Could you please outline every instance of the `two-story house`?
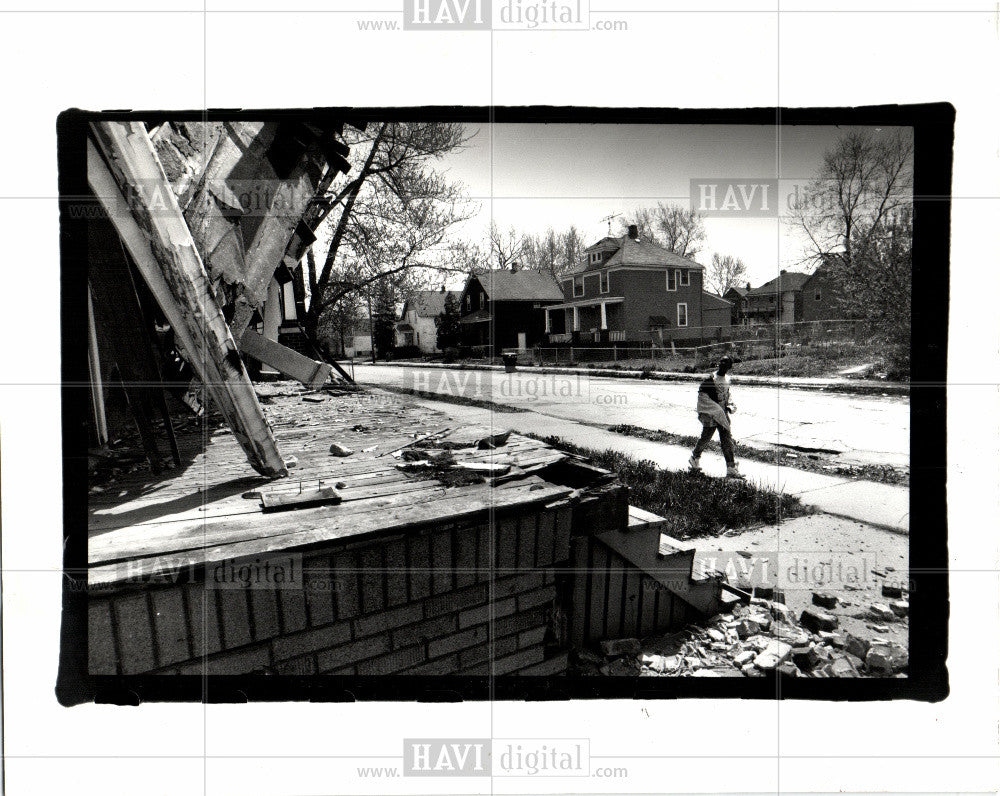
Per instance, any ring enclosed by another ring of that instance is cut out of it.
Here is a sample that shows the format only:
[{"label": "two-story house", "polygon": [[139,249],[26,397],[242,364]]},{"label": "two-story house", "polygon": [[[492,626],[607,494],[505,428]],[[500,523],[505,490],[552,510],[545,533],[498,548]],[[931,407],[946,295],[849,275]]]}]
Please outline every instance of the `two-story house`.
[{"label": "two-story house", "polygon": [[735,286],[729,288],[722,296],[733,304],[731,317],[733,326],[743,326],[748,325],[747,312],[749,302],[746,296],[752,288],[749,281],[745,287]]},{"label": "two-story house", "polygon": [[748,291],[746,296],[747,302],[746,317],[749,325],[781,323],[788,324],[802,321],[804,304],[803,289],[811,275],[803,273],[782,270],[778,277]]},{"label": "two-story house", "polygon": [[622,238],[606,237],[584,250],[583,261],[562,279],[563,302],[545,308],[546,329],[550,342],[613,342],[660,343],[675,340],[717,339],[731,326],[731,302],[703,290],[703,265],[677,255],[652,242],[639,237],[636,226],[632,225]]},{"label": "two-story house", "polygon": [[562,301],[562,292],[558,283],[550,273],[531,270],[491,270],[478,275],[470,275],[461,296],[462,344],[467,347],[490,348],[497,353],[504,349],[516,348],[522,350],[544,341],[543,308]]},{"label": "two-story house", "polygon": [[397,347],[415,345],[423,352],[429,354],[437,353],[437,319],[444,312],[446,298],[450,295],[458,301],[461,295],[461,291],[447,291],[443,288],[439,290],[429,290],[415,291],[405,302],[399,320],[395,326],[395,343]]}]

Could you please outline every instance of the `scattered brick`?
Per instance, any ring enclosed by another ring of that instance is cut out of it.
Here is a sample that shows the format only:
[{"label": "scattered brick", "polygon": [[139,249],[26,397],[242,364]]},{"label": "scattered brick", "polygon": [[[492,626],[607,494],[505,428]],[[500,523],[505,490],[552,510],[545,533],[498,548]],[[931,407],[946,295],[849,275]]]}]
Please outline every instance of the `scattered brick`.
[{"label": "scattered brick", "polygon": [[832,631],[838,628],[839,622],[836,616],[818,610],[813,608],[806,608],[800,616],[800,623],[803,627],[812,632],[827,631]]}]

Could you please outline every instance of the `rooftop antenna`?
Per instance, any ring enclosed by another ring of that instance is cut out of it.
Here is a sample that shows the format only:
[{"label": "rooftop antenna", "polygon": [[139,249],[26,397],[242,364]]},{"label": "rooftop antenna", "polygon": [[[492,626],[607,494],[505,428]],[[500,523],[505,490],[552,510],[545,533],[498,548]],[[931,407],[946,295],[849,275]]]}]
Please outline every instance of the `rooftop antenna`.
[{"label": "rooftop antenna", "polygon": [[621,216],[621,213],[613,213],[601,219],[601,221],[607,221],[608,225],[608,236],[610,237],[612,233],[611,224],[614,219]]}]

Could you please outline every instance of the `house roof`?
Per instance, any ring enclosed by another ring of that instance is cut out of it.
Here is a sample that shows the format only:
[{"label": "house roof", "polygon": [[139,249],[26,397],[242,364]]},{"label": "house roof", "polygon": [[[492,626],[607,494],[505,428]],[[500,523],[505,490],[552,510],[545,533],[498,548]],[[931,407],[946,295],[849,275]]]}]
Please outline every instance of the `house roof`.
[{"label": "house roof", "polygon": [[548,272],[529,270],[510,271],[504,270],[493,270],[480,274],[476,277],[482,286],[489,300],[494,301],[562,301],[563,292],[555,278]]},{"label": "house roof", "polygon": [[709,309],[715,309],[730,308],[733,306],[733,302],[709,292],[703,290],[703,307]]},{"label": "house roof", "polygon": [[736,293],[740,297],[744,297],[748,294],[748,289],[743,287],[737,286],[732,286],[726,291],[726,295],[732,292]]},{"label": "house roof", "polygon": [[765,295],[772,295],[789,291],[794,291],[801,290],[805,283],[811,275],[798,272],[786,272],[756,288],[752,289],[746,294],[750,296]]},{"label": "house roof", "polygon": [[571,275],[598,270],[613,266],[651,266],[672,267],[702,270],[703,266],[690,259],[678,255],[648,240],[635,240],[626,235],[619,238],[605,238],[584,251],[588,252],[604,246],[607,242],[617,243],[618,248],[612,256],[602,262],[591,264],[586,260],[566,274]]},{"label": "house roof", "polygon": [[408,310],[414,310],[418,317],[429,317],[436,318],[444,311],[445,299],[450,293],[456,300],[460,298],[462,291],[420,290],[411,294],[404,305],[402,312],[403,318]]}]

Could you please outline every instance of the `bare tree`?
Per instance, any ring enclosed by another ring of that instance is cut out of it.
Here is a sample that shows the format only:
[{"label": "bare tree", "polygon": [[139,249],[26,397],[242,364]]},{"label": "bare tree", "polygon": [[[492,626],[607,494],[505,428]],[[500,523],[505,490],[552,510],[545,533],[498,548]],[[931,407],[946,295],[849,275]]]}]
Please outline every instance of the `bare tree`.
[{"label": "bare tree", "polygon": [[912,242],[912,137],[905,131],[864,130],[847,132],[825,156],[818,177],[810,183],[809,190],[796,209],[796,218],[809,242],[809,261],[822,263],[840,289],[840,306],[845,316],[868,319],[877,338],[885,347],[890,371],[901,378],[908,375],[911,316]]},{"label": "bare tree", "polygon": [[704,275],[707,286],[713,290],[717,295],[722,296],[731,288],[742,284],[746,278],[747,269],[742,260],[731,255],[721,255],[714,252],[711,264],[706,268]]},{"label": "bare tree", "polygon": [[700,214],[688,208],[658,202],[655,207],[638,209],[627,215],[623,222],[623,228],[635,223],[640,234],[679,256],[692,258],[700,252],[705,239],[704,223]]},{"label": "bare tree", "polygon": [[846,133],[833,149],[825,154],[818,177],[810,183],[808,190],[795,209],[795,218],[807,237],[810,245],[809,259],[814,262],[836,257],[849,269],[858,256],[863,256],[889,221],[901,209],[912,204],[912,163],[913,147],[910,135],[901,131],[887,132],[863,130]]},{"label": "bare tree", "polygon": [[350,292],[361,291],[383,279],[401,280],[407,272],[431,267],[450,268],[424,257],[443,242],[449,229],[472,215],[462,187],[450,184],[432,169],[431,163],[446,154],[461,149],[468,139],[463,125],[419,122],[388,122],[378,125],[373,135],[360,134],[350,142],[355,163],[354,177],[335,194],[319,197],[319,203],[327,207],[332,230],[322,268],[310,271],[311,302],[303,322],[306,333],[315,340],[320,316]]},{"label": "bare tree", "polygon": [[518,263],[524,256],[526,249],[526,239],[512,227],[505,231],[501,231],[496,223],[491,221],[489,232],[489,264],[492,269],[509,270],[513,264]]}]

